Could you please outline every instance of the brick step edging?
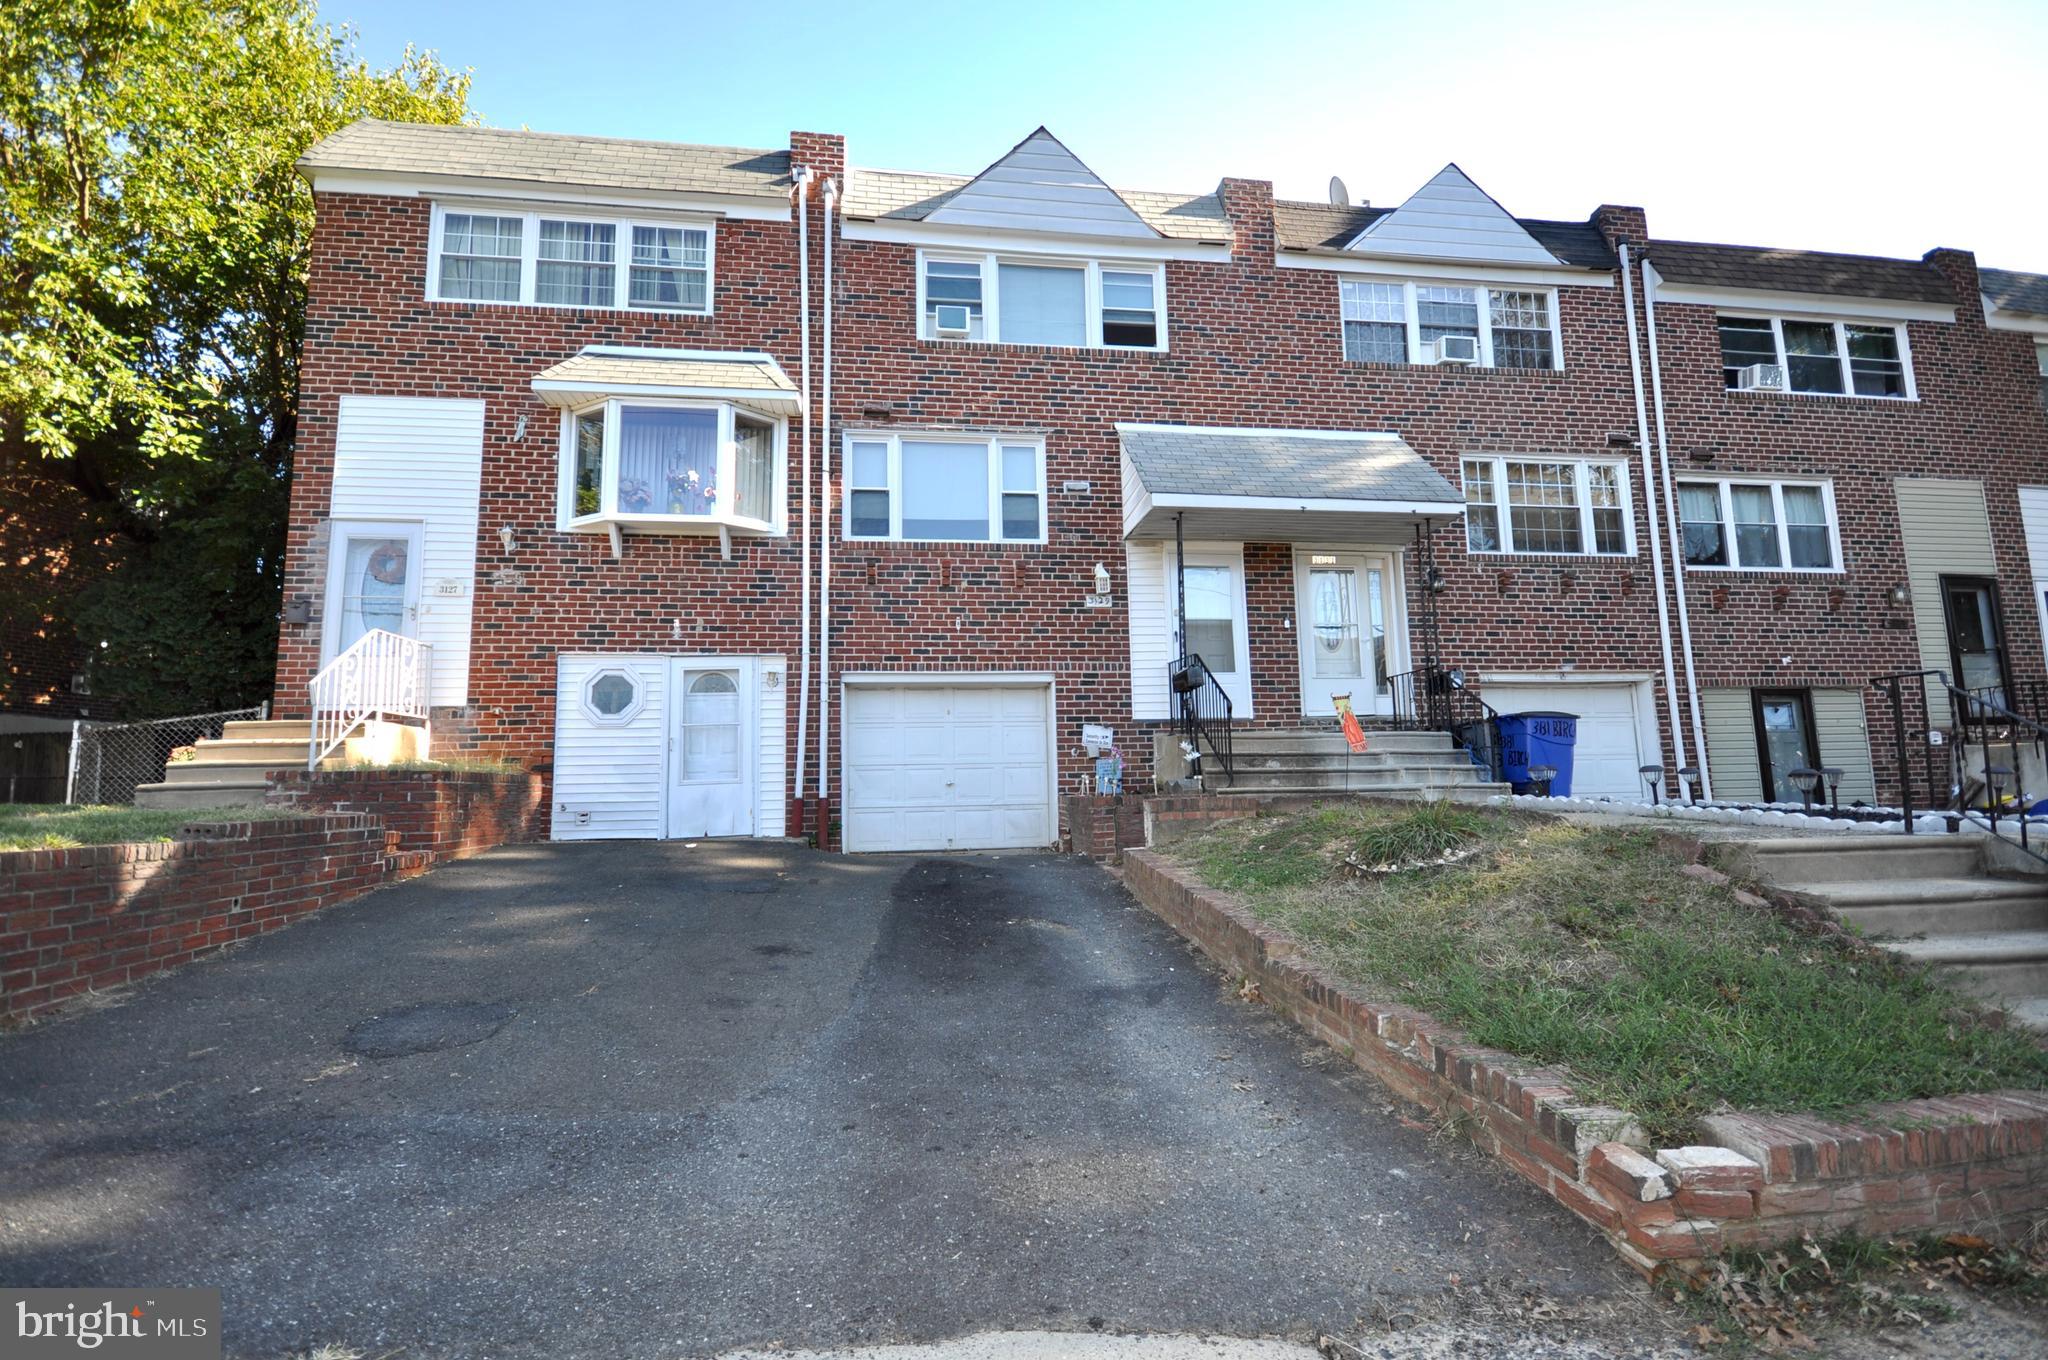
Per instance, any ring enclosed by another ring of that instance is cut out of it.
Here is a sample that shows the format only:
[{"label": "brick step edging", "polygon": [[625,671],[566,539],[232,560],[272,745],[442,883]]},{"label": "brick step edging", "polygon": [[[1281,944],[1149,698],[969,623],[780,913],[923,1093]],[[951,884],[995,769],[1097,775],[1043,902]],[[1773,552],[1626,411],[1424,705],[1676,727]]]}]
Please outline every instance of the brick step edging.
[{"label": "brick step edging", "polygon": [[2048,1208],[2048,1092],[2009,1091],[1877,1106],[1860,1123],[1783,1115],[1733,1114],[1701,1121],[1713,1144],[1655,1150],[1631,1114],[1578,1098],[1565,1073],[1471,1043],[1461,1031],[1409,1006],[1366,999],[1355,988],[1307,962],[1297,941],[1153,851],[1130,849],[1123,854],[1123,881],[1136,898],[1232,975],[1257,984],[1259,997],[1398,1094],[1436,1111],[1466,1115],[1473,1142],[1602,1233],[1624,1260],[1646,1275],[1671,1268],[1688,1273],[1723,1250],[1850,1230],[1877,1236],[1967,1224],[1993,1231],[2026,1224]]}]

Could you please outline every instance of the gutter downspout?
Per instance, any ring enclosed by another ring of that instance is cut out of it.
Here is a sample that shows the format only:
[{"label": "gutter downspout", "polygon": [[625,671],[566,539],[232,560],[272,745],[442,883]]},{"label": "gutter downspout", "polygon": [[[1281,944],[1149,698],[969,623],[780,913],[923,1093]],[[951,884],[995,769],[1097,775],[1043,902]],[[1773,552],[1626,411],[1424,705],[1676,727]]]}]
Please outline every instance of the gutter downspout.
[{"label": "gutter downspout", "polygon": [[796,205],[799,240],[799,282],[802,418],[801,423],[801,473],[799,484],[802,503],[800,546],[801,568],[799,694],[794,791],[799,804],[804,800],[809,727],[811,634],[810,629],[811,553],[813,532],[811,498],[812,456],[811,346],[807,190],[812,174],[808,167],[797,166],[792,169],[792,197]]},{"label": "gutter downspout", "polygon": [[827,179],[823,186],[823,265],[822,288],[823,326],[822,387],[823,435],[820,451],[821,580],[818,613],[818,687],[819,691],[818,774],[821,815],[819,848],[825,848],[826,819],[830,814],[832,754],[830,744],[832,689],[830,683],[830,614],[834,498],[832,492],[833,440],[833,212],[838,193],[836,179]]},{"label": "gutter downspout", "polygon": [[[1629,338],[1629,354],[1647,521],[1652,555],[1663,674],[1675,761],[1673,771],[1687,767],[1686,747],[1675,674],[1667,595],[1667,584],[1647,408],[1629,250],[1625,242],[1618,245]],[[1680,778],[1681,797],[1691,801],[1691,785]]]},{"label": "gutter downspout", "polygon": [[1655,315],[1655,290],[1660,278],[1648,258],[1641,262],[1650,372],[1667,523],[1670,527],[1674,578],[1689,710],[1695,748],[1699,754],[1700,787],[1706,799],[1713,799],[1698,691],[1686,591],[1682,537],[1671,466]]}]

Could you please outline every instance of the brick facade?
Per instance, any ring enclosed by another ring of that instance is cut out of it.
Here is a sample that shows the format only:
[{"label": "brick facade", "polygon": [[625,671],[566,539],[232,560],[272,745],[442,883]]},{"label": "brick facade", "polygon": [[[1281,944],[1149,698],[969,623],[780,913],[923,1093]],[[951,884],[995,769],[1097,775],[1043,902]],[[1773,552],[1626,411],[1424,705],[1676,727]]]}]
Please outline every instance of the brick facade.
[{"label": "brick facade", "polygon": [[[1627,458],[1636,551],[1632,557],[1467,556],[1458,524],[1440,524],[1431,543],[1446,580],[1435,600],[1444,661],[1476,671],[1654,673],[1654,718],[1663,750],[1671,750],[1657,611],[1676,627],[1675,604],[1655,589],[1623,288],[1616,273],[1557,288],[1563,367],[1554,371],[1348,363],[1343,357],[1337,274],[1275,265],[1276,211],[1270,184],[1230,178],[1219,189],[1233,243],[1230,259],[1165,264],[1169,350],[1148,352],[926,341],[917,338],[916,246],[835,236],[833,410],[820,413],[818,441],[836,469],[846,431],[964,430],[1042,435],[1047,451],[1046,544],[897,544],[843,540],[837,503],[811,502],[832,553],[832,668],[843,672],[1035,671],[1056,677],[1060,800],[1086,792],[1093,763],[1073,738],[1082,722],[1117,728],[1133,789],[1151,779],[1147,725],[1133,721],[1117,421],[1396,432],[1456,486],[1465,454]],[[432,198],[320,192],[286,593],[314,601],[315,623],[283,630],[277,709],[296,716],[317,658],[337,402],[343,394],[482,397],[487,406],[468,706],[435,719],[462,751],[510,757],[544,773],[550,768],[558,650],[799,654],[800,457],[792,421],[788,538],[737,538],[726,562],[715,538],[630,535],[620,562],[601,537],[556,532],[557,415],[529,391],[530,377],[588,344],[768,350],[793,377],[800,371],[796,233],[790,224],[726,219],[717,225],[714,314],[696,317],[424,301]],[[1687,578],[1699,685],[1816,685],[1861,691],[1872,674],[1918,665],[1913,632],[1885,628],[1884,591],[1905,578],[1891,478],[1934,474],[1982,480],[2006,580],[2006,646],[2018,676],[2039,676],[2043,658],[2013,486],[2048,477],[2048,443],[2026,337],[1986,330],[1967,253],[1934,256],[1959,298],[1957,323],[1910,326],[1920,400],[1904,403],[1724,393],[1711,307],[1663,305],[1657,315],[1672,460],[1682,476],[1694,450],[1711,451],[1713,472],[1821,473],[1835,478],[1847,571],[1823,577],[1745,571]],[[1249,542],[1244,549],[1256,722],[1300,725],[1293,547]],[[841,139],[798,132],[790,152],[823,180],[845,174]],[[814,366],[823,355],[823,200],[810,201]],[[1610,245],[1649,239],[1640,209],[1603,206],[1590,219]],[[1096,563],[1111,568],[1117,608],[1084,607]],[[798,675],[788,687],[790,768],[796,768]],[[1409,570],[1408,615],[1419,620],[1427,604]],[[1872,748],[1889,743],[1888,722],[1871,710]]]}]

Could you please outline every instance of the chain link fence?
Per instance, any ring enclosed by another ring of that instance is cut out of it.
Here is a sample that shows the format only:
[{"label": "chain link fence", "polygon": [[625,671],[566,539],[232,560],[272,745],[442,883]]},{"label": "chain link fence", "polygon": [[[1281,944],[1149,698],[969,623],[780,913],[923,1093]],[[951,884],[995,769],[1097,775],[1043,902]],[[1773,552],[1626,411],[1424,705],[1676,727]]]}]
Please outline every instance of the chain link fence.
[{"label": "chain link fence", "polygon": [[220,738],[228,721],[266,719],[268,704],[254,707],[132,723],[82,726],[74,738],[68,803],[96,805],[133,804],[137,786],[162,782],[172,751],[205,738]]}]

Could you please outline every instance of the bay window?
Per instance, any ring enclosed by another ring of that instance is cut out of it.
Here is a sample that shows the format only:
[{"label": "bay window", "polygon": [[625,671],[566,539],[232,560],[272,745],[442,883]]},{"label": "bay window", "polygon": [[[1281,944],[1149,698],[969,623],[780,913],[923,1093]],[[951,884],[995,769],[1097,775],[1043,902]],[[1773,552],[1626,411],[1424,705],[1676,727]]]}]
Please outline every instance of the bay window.
[{"label": "bay window", "polygon": [[565,414],[562,518],[566,528],[614,522],[687,532],[694,526],[727,526],[774,533],[783,531],[784,441],[782,423],[731,404],[644,398],[609,398]]},{"label": "bay window", "polygon": [[488,212],[438,208],[430,241],[428,297],[437,301],[484,301],[558,307],[617,309],[703,314],[711,310],[713,230],[709,223],[660,223],[566,211]]},{"label": "bay window", "polygon": [[1467,457],[1462,464],[1466,511],[1467,546],[1470,553],[1497,553],[1626,556],[1634,552],[1625,468],[1618,462],[1547,459],[1528,457]]},{"label": "bay window", "polygon": [[1084,348],[1164,349],[1164,270],[1160,265],[964,254],[926,254],[919,259],[919,332],[922,339],[977,341]]},{"label": "bay window", "polygon": [[1717,319],[1725,388],[1737,390],[1741,371],[1760,364],[1784,369],[1785,389],[1794,393],[1909,399],[1915,396],[1904,329],[1900,325],[1778,317],[1722,315]]},{"label": "bay window", "polygon": [[901,434],[849,435],[844,444],[844,536],[850,539],[968,542],[1044,542],[1045,464],[1043,443],[1035,438]]},{"label": "bay window", "polygon": [[1349,362],[1432,364],[1438,361],[1443,339],[1468,341],[1480,367],[1555,369],[1560,366],[1555,293],[1547,289],[1520,289],[1409,282],[1346,280],[1339,281],[1344,357]]},{"label": "bay window", "polygon": [[1704,481],[1686,480],[1677,483],[1681,543],[1686,567],[1697,569],[1839,571],[1831,484],[1740,480]]}]

